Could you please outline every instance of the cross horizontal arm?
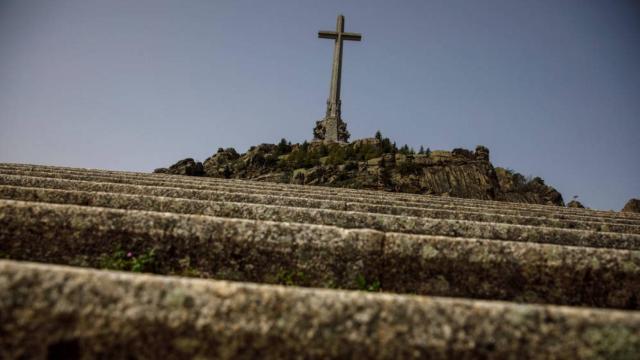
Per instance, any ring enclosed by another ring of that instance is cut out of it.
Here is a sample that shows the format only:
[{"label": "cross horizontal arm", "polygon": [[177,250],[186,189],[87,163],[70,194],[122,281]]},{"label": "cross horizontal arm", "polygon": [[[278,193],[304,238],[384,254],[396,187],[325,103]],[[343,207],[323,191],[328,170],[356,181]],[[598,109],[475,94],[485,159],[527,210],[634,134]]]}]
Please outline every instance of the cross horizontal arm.
[{"label": "cross horizontal arm", "polygon": [[338,32],[330,31],[319,31],[318,33],[318,37],[320,38],[333,39],[337,39],[338,34],[336,33]]},{"label": "cross horizontal arm", "polygon": [[342,34],[342,39],[344,40],[348,40],[359,41],[362,39],[362,35],[358,33],[344,32]]}]

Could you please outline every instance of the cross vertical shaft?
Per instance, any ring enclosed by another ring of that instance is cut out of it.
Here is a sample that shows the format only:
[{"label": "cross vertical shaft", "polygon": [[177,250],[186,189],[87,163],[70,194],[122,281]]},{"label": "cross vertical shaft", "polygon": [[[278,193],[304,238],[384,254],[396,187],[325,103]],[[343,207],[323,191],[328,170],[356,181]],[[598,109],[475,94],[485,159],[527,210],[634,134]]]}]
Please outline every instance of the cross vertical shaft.
[{"label": "cross vertical shaft", "polygon": [[340,117],[340,93],[341,79],[342,57],[343,42],[342,38],[342,34],[344,31],[344,16],[339,15],[337,19],[336,32],[336,38],[334,48],[331,83],[330,88],[330,93],[328,101],[327,116],[334,117]]},{"label": "cross vertical shaft", "polygon": [[[348,137],[346,130],[346,125],[342,123],[341,114],[341,103],[340,96],[341,82],[342,60],[343,41],[347,40],[360,41],[362,37],[361,34],[344,32],[344,15],[337,16],[336,31],[320,31],[318,34],[319,38],[335,39],[332,69],[332,73],[329,97],[327,101],[327,109],[325,119],[321,121],[324,129],[316,130],[316,139],[332,141],[346,141]],[[340,135],[340,128],[344,128],[343,135]]]}]

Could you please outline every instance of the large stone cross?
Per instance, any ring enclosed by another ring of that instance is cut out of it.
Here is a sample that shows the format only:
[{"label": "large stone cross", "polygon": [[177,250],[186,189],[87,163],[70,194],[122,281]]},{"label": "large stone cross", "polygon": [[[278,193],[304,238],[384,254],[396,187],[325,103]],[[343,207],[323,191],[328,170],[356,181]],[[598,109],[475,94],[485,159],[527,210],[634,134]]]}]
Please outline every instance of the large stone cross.
[{"label": "large stone cross", "polygon": [[362,37],[361,34],[348,32],[344,32],[344,15],[338,15],[337,20],[336,31],[319,31],[318,38],[335,39],[333,59],[332,74],[329,99],[327,101],[327,108],[325,118],[317,122],[314,132],[314,136],[316,140],[320,140],[341,142],[345,142],[349,139],[349,134],[346,130],[346,125],[341,118],[341,103],[340,96],[343,40],[361,41]]}]

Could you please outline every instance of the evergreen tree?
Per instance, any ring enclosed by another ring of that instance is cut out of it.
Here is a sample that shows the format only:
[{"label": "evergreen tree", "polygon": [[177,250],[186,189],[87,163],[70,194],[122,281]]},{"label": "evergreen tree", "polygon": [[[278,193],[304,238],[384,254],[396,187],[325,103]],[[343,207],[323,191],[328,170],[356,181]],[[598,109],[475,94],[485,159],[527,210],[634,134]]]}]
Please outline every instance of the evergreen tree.
[{"label": "evergreen tree", "polygon": [[406,144],[400,148],[399,153],[403,154],[404,155],[408,155],[410,154],[410,150],[408,145]]},{"label": "evergreen tree", "polygon": [[380,142],[384,141],[383,140],[383,138],[381,132],[378,130],[375,134],[375,138]]},{"label": "evergreen tree", "polygon": [[286,154],[290,152],[291,150],[291,143],[289,142],[284,138],[282,138],[280,142],[279,142],[277,146],[277,150],[278,154]]}]

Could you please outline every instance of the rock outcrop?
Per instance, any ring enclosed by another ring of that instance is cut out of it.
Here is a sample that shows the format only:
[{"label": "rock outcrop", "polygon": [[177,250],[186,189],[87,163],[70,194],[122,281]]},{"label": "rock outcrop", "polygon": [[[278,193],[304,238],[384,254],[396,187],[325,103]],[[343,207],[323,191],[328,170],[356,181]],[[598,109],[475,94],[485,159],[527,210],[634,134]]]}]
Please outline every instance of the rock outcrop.
[{"label": "rock outcrop", "polygon": [[[379,137],[362,139],[346,144],[317,142],[298,144],[283,142],[279,144],[262,144],[251,148],[244,154],[239,154],[232,148],[218,149],[217,153],[205,160],[203,166],[203,175],[212,177],[245,179],[305,185],[317,185],[421,194],[445,195],[455,197],[555,205],[564,205],[562,195],[538,177],[527,179],[522,175],[510,170],[495,167],[491,164],[489,148],[478,146],[474,151],[458,148],[451,151],[412,151],[407,146],[399,149],[387,139]],[[182,169],[184,160],[170,167],[169,173],[177,173],[173,168]]]},{"label": "rock outcrop", "polygon": [[627,202],[622,210],[622,212],[627,212],[640,213],[640,199],[632,198],[634,199],[631,199]]},{"label": "rock outcrop", "polygon": [[573,200],[568,203],[567,202],[567,207],[570,208],[585,208],[583,204],[580,202],[576,200]]},{"label": "rock outcrop", "polygon": [[200,176],[204,175],[203,163],[194,161],[192,158],[188,158],[181,160],[167,168],[159,168],[154,170],[155,173],[162,173],[178,175],[196,176]]}]

